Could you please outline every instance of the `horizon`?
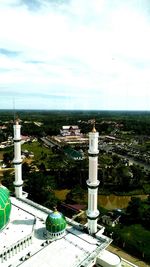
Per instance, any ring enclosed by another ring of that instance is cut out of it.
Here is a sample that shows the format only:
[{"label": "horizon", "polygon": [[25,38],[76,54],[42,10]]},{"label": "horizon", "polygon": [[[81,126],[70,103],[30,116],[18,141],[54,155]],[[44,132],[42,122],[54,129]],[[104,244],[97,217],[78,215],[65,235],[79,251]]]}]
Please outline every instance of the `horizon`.
[{"label": "horizon", "polygon": [[136,112],[143,113],[150,113],[150,110],[113,110],[115,109],[111,110],[106,110],[102,109],[104,110],[96,109],[98,110],[90,109],[83,110],[81,109],[14,109],[16,110],[12,109],[6,109],[8,108],[2,109],[0,107],[0,112],[4,111],[11,112],[12,112],[13,115],[15,111],[16,112],[20,112],[18,111],[25,112],[23,111],[28,112],[39,112],[37,111],[42,112],[84,112],[82,113],[87,112],[114,112],[112,113],[117,112],[122,112],[122,113],[126,112],[129,113],[127,112],[136,113]]},{"label": "horizon", "polygon": [[131,110],[150,111],[150,105],[149,101],[150,97],[150,57],[149,53],[150,41],[148,34],[150,30],[150,17],[149,13],[150,5],[148,0],[133,1],[129,0],[120,1],[104,0],[59,0],[8,0],[4,1],[0,1],[0,25],[3,25],[0,30],[0,109],[13,109],[15,104],[15,109],[19,109],[28,110],[29,107],[33,110]]}]

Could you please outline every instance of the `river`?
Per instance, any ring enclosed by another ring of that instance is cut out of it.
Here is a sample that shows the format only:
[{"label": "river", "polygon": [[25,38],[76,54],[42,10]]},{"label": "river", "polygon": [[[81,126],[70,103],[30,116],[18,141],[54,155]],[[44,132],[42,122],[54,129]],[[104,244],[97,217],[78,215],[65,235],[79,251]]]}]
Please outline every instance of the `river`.
[{"label": "river", "polygon": [[[132,196],[117,196],[112,194],[110,195],[98,195],[98,205],[109,210],[116,209],[114,208],[122,209],[127,207],[129,202],[130,201]],[[55,190],[55,195],[62,201],[64,201],[66,197],[67,193],[69,193],[70,190],[65,189],[63,190]],[[147,195],[133,195],[136,197],[140,197],[142,199],[146,199],[147,197]],[[84,199],[85,205],[87,202],[87,193],[85,193],[84,195]]]},{"label": "river", "polygon": [[[114,208],[122,209],[127,207],[129,202],[130,202],[132,196],[118,196],[111,194],[113,195],[99,195],[98,198],[98,203],[100,206],[109,210],[116,209]],[[146,199],[147,197],[147,195],[134,195],[134,197],[140,197],[142,199]]]}]

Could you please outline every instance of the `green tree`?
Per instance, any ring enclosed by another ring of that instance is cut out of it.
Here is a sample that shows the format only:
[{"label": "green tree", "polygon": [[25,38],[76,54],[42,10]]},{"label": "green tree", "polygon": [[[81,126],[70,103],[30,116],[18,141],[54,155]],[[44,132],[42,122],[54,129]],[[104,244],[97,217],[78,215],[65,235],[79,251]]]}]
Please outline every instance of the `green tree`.
[{"label": "green tree", "polygon": [[150,230],[150,206],[148,209],[147,208],[143,214],[143,216],[142,221],[144,226],[149,230]]},{"label": "green tree", "polygon": [[84,201],[84,190],[79,186],[81,185],[78,185],[76,186],[72,189],[71,190],[67,195],[66,198],[66,202],[69,203],[76,203]]},{"label": "green tree", "polygon": [[50,182],[51,180],[47,175],[41,172],[33,172],[28,175],[28,179],[26,188],[28,193],[29,193],[29,198],[38,203],[43,205],[47,205],[52,208],[53,208],[54,204],[56,204],[57,200],[57,198],[56,198]]},{"label": "green tree", "polygon": [[130,188],[130,183],[132,175],[129,169],[129,167],[122,164],[119,164],[116,169],[117,173],[118,180],[118,184],[120,187],[121,191],[128,191]]},{"label": "green tree", "polygon": [[136,223],[140,223],[141,219],[142,211],[141,206],[142,208],[142,202],[140,198],[138,197],[132,197],[130,202],[129,202],[128,206],[126,210],[126,215],[127,213],[130,222]]},{"label": "green tree", "polygon": [[23,177],[27,178],[25,177],[30,173],[31,169],[31,168],[28,163],[24,162],[22,165],[22,171]]},{"label": "green tree", "polygon": [[13,159],[13,152],[12,151],[10,152],[5,152],[3,155],[3,161],[7,166],[8,167],[12,166],[11,165],[11,163]]},{"label": "green tree", "polygon": [[46,172],[46,168],[44,163],[42,162],[39,166],[39,170],[43,172]]},{"label": "green tree", "polygon": [[15,179],[14,175],[15,174],[9,171],[6,171],[3,173],[2,184],[8,188],[11,193],[15,192],[14,191],[14,187],[13,183]]}]

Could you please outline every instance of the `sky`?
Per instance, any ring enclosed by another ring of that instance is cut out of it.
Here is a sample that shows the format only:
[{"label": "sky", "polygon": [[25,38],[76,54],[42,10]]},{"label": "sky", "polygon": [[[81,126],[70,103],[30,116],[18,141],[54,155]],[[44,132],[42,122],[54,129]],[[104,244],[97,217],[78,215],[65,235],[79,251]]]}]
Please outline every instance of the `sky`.
[{"label": "sky", "polygon": [[0,0],[0,109],[44,109],[51,110],[55,109],[78,110],[150,110],[150,0]]}]

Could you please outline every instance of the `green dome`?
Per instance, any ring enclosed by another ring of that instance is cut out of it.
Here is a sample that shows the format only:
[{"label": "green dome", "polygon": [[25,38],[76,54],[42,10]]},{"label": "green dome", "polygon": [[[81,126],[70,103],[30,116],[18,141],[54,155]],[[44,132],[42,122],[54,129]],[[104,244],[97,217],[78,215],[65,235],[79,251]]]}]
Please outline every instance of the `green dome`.
[{"label": "green dome", "polygon": [[9,220],[11,208],[11,202],[9,196],[10,196],[9,191],[7,188],[1,185],[0,186],[0,230],[3,229],[8,222]]},{"label": "green dome", "polygon": [[64,231],[66,227],[66,220],[63,214],[58,212],[56,209],[55,211],[51,213],[47,216],[46,223],[46,227],[47,231],[51,234],[57,234],[63,232],[64,232]]}]

